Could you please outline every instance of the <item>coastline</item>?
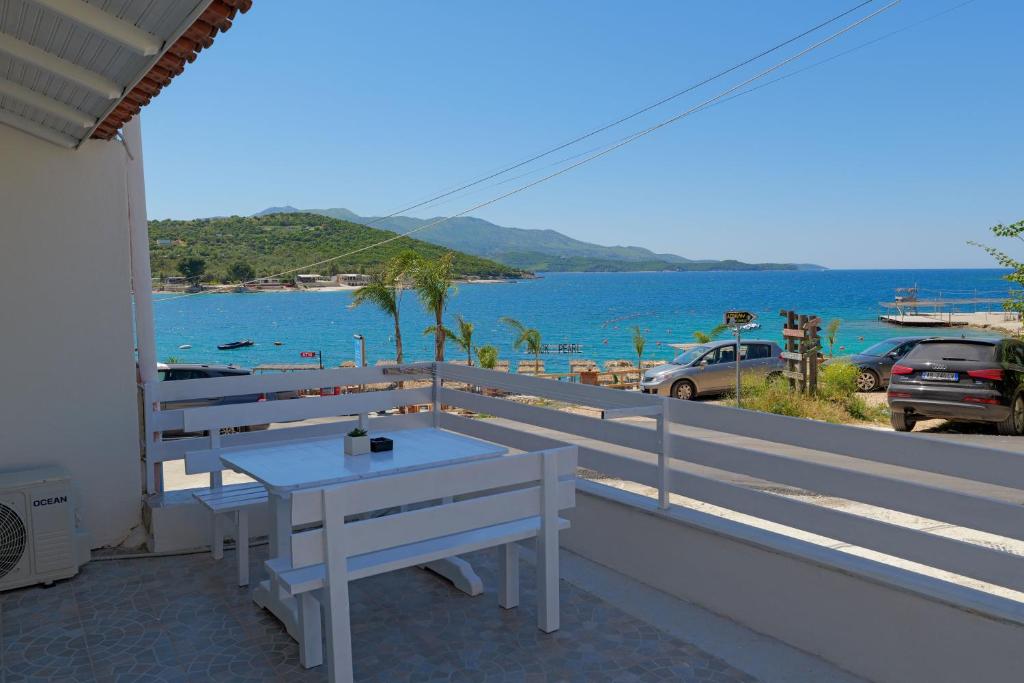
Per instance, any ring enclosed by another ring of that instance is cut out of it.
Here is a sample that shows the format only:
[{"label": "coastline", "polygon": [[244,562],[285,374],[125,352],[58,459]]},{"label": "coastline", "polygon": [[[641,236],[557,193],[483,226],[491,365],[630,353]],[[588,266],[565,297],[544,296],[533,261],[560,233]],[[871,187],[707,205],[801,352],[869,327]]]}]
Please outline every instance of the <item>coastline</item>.
[{"label": "coastline", "polygon": [[[243,293],[249,294],[272,293],[319,292],[338,292],[358,290],[360,286],[356,285],[333,285],[324,287],[291,287],[255,289]],[[516,283],[517,279],[474,279],[472,280],[454,280],[453,285],[475,285],[512,284]],[[235,293],[234,289],[238,285],[218,285],[203,290],[202,293],[217,294],[228,294]],[[152,294],[191,294],[184,290],[153,289]]]}]

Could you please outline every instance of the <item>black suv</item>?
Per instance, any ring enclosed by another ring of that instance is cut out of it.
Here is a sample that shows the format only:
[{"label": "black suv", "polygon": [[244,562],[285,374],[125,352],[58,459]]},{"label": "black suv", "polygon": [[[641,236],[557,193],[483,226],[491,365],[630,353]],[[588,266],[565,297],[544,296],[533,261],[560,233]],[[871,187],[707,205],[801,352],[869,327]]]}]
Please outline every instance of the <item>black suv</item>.
[{"label": "black suv", "polygon": [[1024,343],[1013,339],[992,340],[978,339],[934,339],[923,340],[893,367],[887,396],[893,428],[899,431],[911,431],[918,420],[932,418],[994,423],[999,433],[1005,435],[1024,435],[1024,395],[1021,390],[1024,377]]}]

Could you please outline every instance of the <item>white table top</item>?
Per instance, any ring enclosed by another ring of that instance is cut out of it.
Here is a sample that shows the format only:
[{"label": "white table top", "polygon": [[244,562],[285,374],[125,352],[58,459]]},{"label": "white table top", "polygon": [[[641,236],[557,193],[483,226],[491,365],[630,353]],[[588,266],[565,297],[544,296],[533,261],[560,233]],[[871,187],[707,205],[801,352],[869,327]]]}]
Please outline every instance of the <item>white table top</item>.
[{"label": "white table top", "polygon": [[394,441],[394,449],[390,451],[353,456],[344,455],[343,435],[294,440],[257,446],[224,448],[220,458],[226,467],[245,474],[262,483],[273,492],[286,493],[293,490],[331,485],[355,480],[501,456],[509,451],[504,446],[439,429],[422,428],[382,432],[371,432],[370,437],[386,436]]}]

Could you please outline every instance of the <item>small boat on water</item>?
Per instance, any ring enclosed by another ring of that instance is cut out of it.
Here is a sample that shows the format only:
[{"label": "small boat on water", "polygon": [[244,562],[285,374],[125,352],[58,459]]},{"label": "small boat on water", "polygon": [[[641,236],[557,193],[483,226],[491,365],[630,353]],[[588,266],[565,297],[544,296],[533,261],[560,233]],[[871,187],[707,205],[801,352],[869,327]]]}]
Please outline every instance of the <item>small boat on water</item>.
[{"label": "small boat on water", "polygon": [[241,340],[232,342],[218,345],[218,350],[230,350],[240,348],[253,346],[254,342],[251,340]]},{"label": "small boat on water", "polygon": [[275,341],[272,343],[276,346],[282,346],[284,342],[280,341]]},{"label": "small boat on water", "polygon": [[184,350],[191,349],[193,345],[189,344],[183,344],[178,346],[179,349]]}]

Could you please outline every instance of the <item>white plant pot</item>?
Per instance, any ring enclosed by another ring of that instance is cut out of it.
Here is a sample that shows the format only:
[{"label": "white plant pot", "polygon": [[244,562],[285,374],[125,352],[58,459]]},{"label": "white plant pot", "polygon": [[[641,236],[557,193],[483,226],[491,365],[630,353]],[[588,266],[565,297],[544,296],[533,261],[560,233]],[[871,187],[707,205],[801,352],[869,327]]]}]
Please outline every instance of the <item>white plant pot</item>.
[{"label": "white plant pot", "polygon": [[360,455],[370,453],[371,451],[370,439],[369,435],[355,437],[347,435],[344,436],[344,450],[346,455]]}]

